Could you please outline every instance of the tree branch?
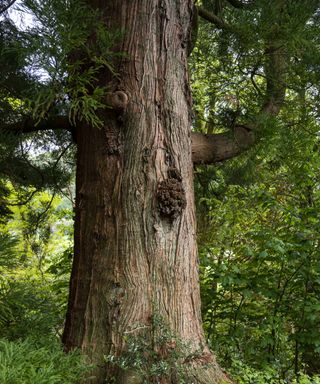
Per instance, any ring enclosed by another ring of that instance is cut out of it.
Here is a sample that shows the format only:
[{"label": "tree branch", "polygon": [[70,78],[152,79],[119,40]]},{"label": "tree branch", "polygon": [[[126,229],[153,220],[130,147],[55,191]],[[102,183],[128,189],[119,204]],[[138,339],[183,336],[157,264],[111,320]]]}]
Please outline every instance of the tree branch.
[{"label": "tree branch", "polygon": [[208,11],[205,9],[201,7],[197,7],[198,9],[198,15],[211,23],[215,24],[218,28],[225,29],[231,29],[231,27],[221,19],[213,13]]},{"label": "tree branch", "polygon": [[10,0],[12,1],[8,1],[10,2],[2,8],[0,8],[0,15],[7,11],[16,1],[17,0]]},{"label": "tree branch", "polygon": [[233,137],[225,134],[205,134],[194,132],[191,133],[192,143],[192,159],[194,164],[210,164],[232,158],[241,153],[252,146],[254,142],[254,136],[251,130],[243,126],[238,125],[234,129]]},{"label": "tree branch", "polygon": [[243,3],[242,1],[238,0],[227,0],[233,7],[242,9],[244,8],[248,8],[254,4],[254,1],[251,1],[247,3]]},{"label": "tree branch", "polygon": [[14,134],[21,134],[34,132],[38,131],[55,130],[66,130],[72,132],[74,128],[70,123],[66,116],[54,116],[56,117],[49,118],[37,124],[32,118],[27,118],[20,122],[15,123],[1,126],[0,130],[10,132]]},{"label": "tree branch", "polygon": [[[226,160],[234,157],[253,146],[255,139],[252,129],[259,128],[252,123],[249,128],[242,125],[236,125],[232,137],[225,134],[213,134],[211,135],[199,133],[192,133],[192,157],[194,164],[210,164]],[[287,59],[285,48],[279,44],[279,40],[275,36],[267,41],[267,47],[265,51],[266,58],[265,63],[266,87],[265,100],[259,113],[271,116],[277,116],[282,108],[285,99],[286,85]]]}]

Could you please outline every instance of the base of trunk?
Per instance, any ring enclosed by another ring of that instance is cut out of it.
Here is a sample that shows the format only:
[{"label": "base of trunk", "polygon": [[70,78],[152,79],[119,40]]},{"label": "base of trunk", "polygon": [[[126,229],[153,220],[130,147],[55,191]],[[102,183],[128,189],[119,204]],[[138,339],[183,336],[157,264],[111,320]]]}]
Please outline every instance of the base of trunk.
[{"label": "base of trunk", "polygon": [[232,381],[220,368],[217,363],[212,364],[202,367],[194,367],[188,369],[188,380],[185,381],[186,384],[223,384],[232,383]]},{"label": "base of trunk", "polygon": [[[94,372],[92,376],[86,380],[85,380],[83,384],[139,384],[225,384],[232,383],[232,381],[221,369],[216,363],[210,363],[210,364],[198,366],[182,366],[180,372],[175,372],[170,375],[164,374],[163,376],[159,376],[155,378],[146,377],[146,375],[130,369],[122,370],[113,373],[111,378],[107,379],[103,378],[103,372],[100,371],[100,378],[96,377],[97,372]],[[153,368],[150,365],[150,370]]]},{"label": "base of trunk", "polygon": [[112,384],[212,384],[233,383],[219,366],[216,361],[214,356],[206,347],[201,351],[197,350],[192,352],[190,345],[171,337],[172,333],[168,334],[164,328],[162,338],[161,344],[147,341],[144,334],[144,339],[140,339],[141,334],[130,341],[130,335],[127,340],[127,345],[120,356],[110,355],[104,357],[104,361],[96,364],[96,368],[91,372],[90,379],[84,383],[97,384],[103,384],[107,383]]}]

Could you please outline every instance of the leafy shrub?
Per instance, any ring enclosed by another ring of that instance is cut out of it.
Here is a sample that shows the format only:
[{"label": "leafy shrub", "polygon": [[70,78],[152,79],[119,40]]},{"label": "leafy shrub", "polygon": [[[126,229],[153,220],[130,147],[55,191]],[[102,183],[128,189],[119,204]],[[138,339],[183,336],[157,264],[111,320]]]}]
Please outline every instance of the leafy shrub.
[{"label": "leafy shrub", "polygon": [[50,285],[46,285],[37,279],[26,278],[22,279],[9,278],[0,285],[0,301],[1,305],[0,314],[0,338],[5,338],[9,340],[15,340],[31,336],[35,336],[39,338],[60,333],[64,315],[61,310],[55,293],[50,289]]},{"label": "leafy shrub", "polygon": [[152,316],[150,327],[137,324],[138,333],[125,335],[124,340],[126,344],[126,349],[121,356],[108,355],[104,359],[113,366],[121,369],[125,379],[121,378],[122,382],[133,380],[138,380],[133,382],[137,382],[147,384],[165,382],[171,382],[171,380],[180,384],[185,384],[189,382],[183,362],[196,356],[197,354],[191,351],[190,346],[178,338],[174,331],[173,332],[160,315],[157,313]]},{"label": "leafy shrub", "polygon": [[4,339],[0,339],[0,380],[1,384],[72,384],[78,382],[91,367],[85,364],[82,356],[78,353],[64,354],[60,345],[57,340],[48,340],[40,344],[29,338],[23,341],[10,342]]},{"label": "leafy shrub", "polygon": [[294,377],[284,379],[280,377],[278,371],[275,367],[271,366],[267,366],[263,369],[255,369],[243,363],[242,361],[234,359],[232,362],[231,368],[229,370],[230,374],[236,383],[241,384],[284,384],[288,383],[297,384],[320,384],[320,376],[315,375],[311,377],[304,373],[300,373]]}]

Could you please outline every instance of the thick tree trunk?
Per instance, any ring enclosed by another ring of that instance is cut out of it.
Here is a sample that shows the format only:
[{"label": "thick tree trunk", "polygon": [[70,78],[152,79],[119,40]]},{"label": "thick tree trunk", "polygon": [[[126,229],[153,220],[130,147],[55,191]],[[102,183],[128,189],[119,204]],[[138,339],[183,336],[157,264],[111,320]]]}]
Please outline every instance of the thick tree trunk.
[{"label": "thick tree trunk", "polygon": [[[178,337],[168,348],[175,348],[179,340],[189,344],[187,354],[180,362],[189,375],[190,383],[216,383],[226,379],[205,345],[201,322],[193,186],[193,171],[191,155],[190,122],[191,100],[188,81],[186,52],[194,0],[115,0],[92,2],[95,7],[104,5],[110,29],[116,27],[124,31],[122,46],[118,48],[126,54],[119,62],[119,80],[107,83],[111,88],[109,101],[115,108],[104,113],[105,126],[100,130],[81,123],[77,128],[77,181],[75,239],[75,252],[66,325],[63,340],[67,350],[79,346],[97,366],[92,383],[116,382],[125,384],[142,382],[142,378],[129,371],[125,373],[105,362],[103,356],[113,354],[117,356],[126,350],[125,335],[150,337],[150,347],[157,349],[152,343],[152,316],[157,315]],[[164,383],[180,382],[173,377],[159,382]]]}]

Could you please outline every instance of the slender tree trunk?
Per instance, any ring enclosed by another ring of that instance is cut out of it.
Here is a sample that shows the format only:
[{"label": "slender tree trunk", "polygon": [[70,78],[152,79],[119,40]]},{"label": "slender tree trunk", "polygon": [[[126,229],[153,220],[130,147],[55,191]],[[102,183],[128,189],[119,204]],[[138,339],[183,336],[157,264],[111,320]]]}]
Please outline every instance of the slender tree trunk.
[{"label": "slender tree trunk", "polygon": [[[119,355],[126,350],[125,335],[138,336],[142,331],[152,327],[152,316],[157,315],[174,331],[178,339],[189,344],[189,353],[181,362],[190,376],[190,383],[215,383],[227,380],[205,345],[201,322],[193,186],[193,168],[191,156],[190,121],[191,100],[187,72],[187,50],[193,7],[193,0],[115,0],[111,1],[91,1],[93,6],[105,7],[108,27],[123,30],[123,35],[120,50],[126,54],[118,62],[119,81],[107,76],[99,81],[106,81],[111,91],[108,101],[115,108],[103,112],[104,126],[100,130],[81,123],[77,128],[77,163],[75,251],[66,324],[63,339],[66,349],[80,347],[98,367],[91,382],[97,384],[109,382],[113,376],[118,384],[141,383],[142,378],[121,372],[105,363],[103,355]],[[178,379],[171,378],[158,382],[173,383]],[[153,332],[143,332],[147,336]]]}]

